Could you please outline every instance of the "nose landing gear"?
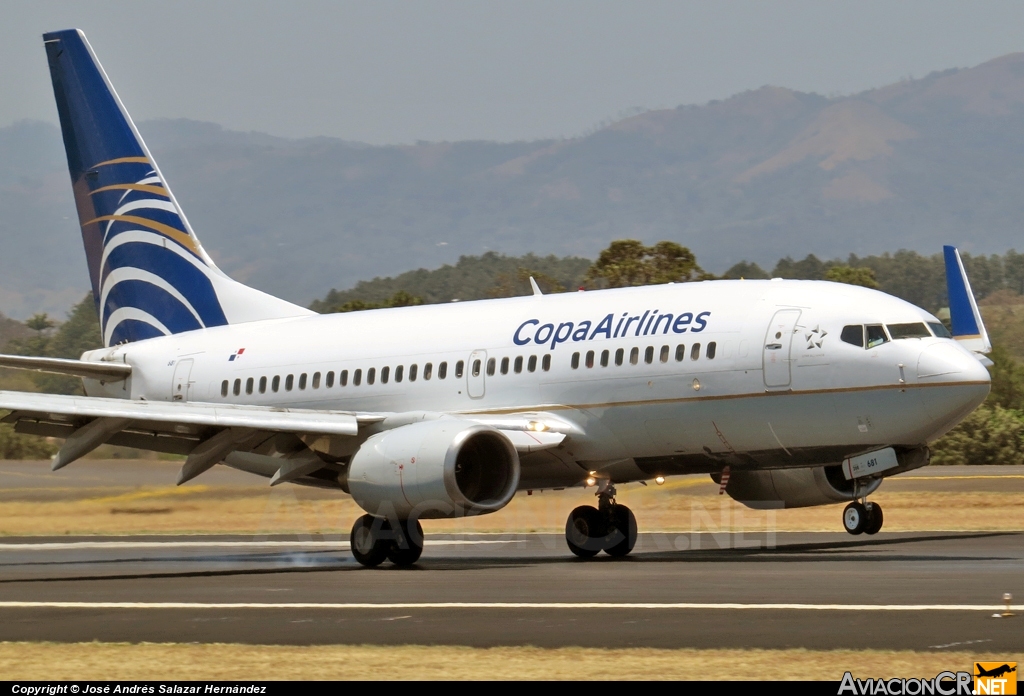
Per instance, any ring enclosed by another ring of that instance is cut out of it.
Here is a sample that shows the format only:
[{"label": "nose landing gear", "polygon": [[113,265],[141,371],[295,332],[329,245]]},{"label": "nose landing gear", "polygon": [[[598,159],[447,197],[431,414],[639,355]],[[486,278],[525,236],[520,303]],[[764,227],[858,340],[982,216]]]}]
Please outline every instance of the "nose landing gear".
[{"label": "nose landing gear", "polygon": [[852,535],[857,535],[863,533],[870,535],[876,534],[881,528],[883,524],[883,514],[881,506],[877,503],[854,501],[846,506],[843,513],[843,525],[845,530]]},{"label": "nose landing gear", "polygon": [[575,508],[568,517],[565,530],[566,541],[571,552],[581,558],[591,558],[602,551],[614,557],[626,556],[635,546],[637,535],[637,527],[635,517],[629,507],[615,503],[616,488],[609,482],[603,480],[597,494],[599,507],[583,506]]}]

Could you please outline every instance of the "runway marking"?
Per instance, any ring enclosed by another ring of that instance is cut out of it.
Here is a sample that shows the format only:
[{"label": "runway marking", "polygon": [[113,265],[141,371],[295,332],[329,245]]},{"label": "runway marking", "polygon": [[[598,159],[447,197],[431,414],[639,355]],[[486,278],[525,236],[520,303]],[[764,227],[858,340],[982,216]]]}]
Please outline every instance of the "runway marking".
[{"label": "runway marking", "polygon": [[[176,548],[323,548],[346,549],[350,548],[350,541],[337,541],[170,541],[166,542],[148,541],[133,542],[129,541],[121,542],[108,541],[94,542],[0,543],[0,551],[41,551],[87,549],[153,549]],[[451,540],[438,539],[425,541],[424,546],[473,545],[523,543],[527,540]]]},{"label": "runway marking", "polygon": [[[871,604],[737,603],[616,603],[582,602],[567,603],[557,602],[455,602],[359,603],[214,603],[192,602],[85,602],[63,601],[0,601],[0,609],[37,608],[94,609],[211,609],[227,610],[250,609],[384,610],[411,609],[598,609],[655,610],[679,609],[688,610],[792,610],[873,612],[886,611],[912,612],[929,611],[1002,611],[1007,608],[1003,605],[926,604],[875,605]],[[1011,611],[1024,611],[1024,604],[1011,607]]]}]

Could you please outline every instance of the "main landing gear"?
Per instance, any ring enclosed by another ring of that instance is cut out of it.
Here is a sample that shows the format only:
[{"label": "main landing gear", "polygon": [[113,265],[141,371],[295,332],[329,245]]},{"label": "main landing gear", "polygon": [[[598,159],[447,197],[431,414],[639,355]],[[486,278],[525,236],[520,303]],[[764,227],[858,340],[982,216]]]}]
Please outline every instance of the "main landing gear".
[{"label": "main landing gear", "polygon": [[854,536],[863,533],[870,535],[876,534],[881,528],[883,524],[883,514],[881,506],[877,503],[854,501],[847,505],[843,513],[843,525],[846,531]]},{"label": "main landing gear", "polygon": [[615,486],[609,482],[603,481],[598,491],[598,508],[587,506],[576,507],[567,518],[565,536],[570,551],[580,558],[591,558],[602,551],[614,557],[626,556],[635,546],[637,535],[636,519],[628,507],[615,503]]},{"label": "main landing gear", "polygon": [[367,514],[356,520],[350,536],[350,548],[357,562],[366,567],[376,567],[386,559],[398,566],[408,566],[414,564],[419,558],[423,549],[423,530],[418,520],[403,520],[394,523],[383,517],[377,517]]}]

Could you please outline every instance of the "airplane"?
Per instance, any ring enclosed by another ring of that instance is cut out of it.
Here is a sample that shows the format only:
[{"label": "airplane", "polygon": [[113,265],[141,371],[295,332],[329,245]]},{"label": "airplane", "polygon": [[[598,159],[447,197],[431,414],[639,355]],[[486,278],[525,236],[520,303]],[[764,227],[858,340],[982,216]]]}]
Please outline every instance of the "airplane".
[{"label": "airplane", "polygon": [[976,664],[977,677],[989,677],[998,678],[1012,672],[1016,672],[1016,666],[1011,667],[1009,664],[1004,663],[1004,664],[991,670],[987,670]]},{"label": "airplane", "polygon": [[423,550],[422,520],[494,513],[506,506],[519,490],[593,489],[598,506],[580,505],[567,515],[567,548],[578,557],[625,556],[637,543],[636,515],[616,500],[616,486],[679,475],[708,474],[733,498],[754,508],[790,508],[846,502],[841,523],[850,534],[878,533],[883,521],[881,506],[867,500],[885,478],[929,464],[929,445],[981,405],[991,388],[984,355],[991,347],[957,249],[945,247],[953,334],[930,312],[876,290],[822,281],[722,280],[544,295],[539,290],[522,297],[322,315],[233,281],[218,268],[199,240],[82,32],[72,29],[43,35],[104,346],[77,360],[0,355],[0,365],[80,376],[86,397],[0,391],[0,406],[19,432],[65,439],[51,466],[57,471],[105,443],[187,456],[177,481],[183,485],[219,463],[281,483],[323,487],[349,494],[366,513],[355,521],[350,536],[352,555],[363,566],[414,564]]}]

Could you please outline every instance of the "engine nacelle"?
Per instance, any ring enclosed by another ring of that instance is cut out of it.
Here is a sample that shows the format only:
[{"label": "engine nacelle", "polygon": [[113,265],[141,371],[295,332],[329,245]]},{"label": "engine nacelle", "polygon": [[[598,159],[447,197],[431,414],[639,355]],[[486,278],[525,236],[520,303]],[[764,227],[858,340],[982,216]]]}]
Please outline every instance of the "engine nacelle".
[{"label": "engine nacelle", "polygon": [[348,484],[351,494],[358,505],[371,514],[399,518],[448,518],[489,513],[503,508],[515,494],[520,476],[520,464],[517,451],[509,439],[493,427],[458,419],[440,419],[409,424],[371,436],[354,454],[348,471]]},{"label": "engine nacelle", "polygon": [[[774,509],[806,507],[854,500],[854,481],[846,479],[839,464],[809,468],[750,471],[735,471],[731,475],[725,491],[734,499],[753,509]],[[874,492],[881,483],[881,479],[864,479],[859,482],[858,494],[862,496]]]}]

